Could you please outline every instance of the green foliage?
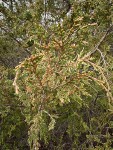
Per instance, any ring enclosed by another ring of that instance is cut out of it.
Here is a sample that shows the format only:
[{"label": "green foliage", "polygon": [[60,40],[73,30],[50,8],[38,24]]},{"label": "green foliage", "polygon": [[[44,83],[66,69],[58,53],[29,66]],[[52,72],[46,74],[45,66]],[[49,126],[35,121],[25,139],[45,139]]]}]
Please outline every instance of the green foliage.
[{"label": "green foliage", "polygon": [[[90,149],[109,149],[113,148],[112,134],[113,132],[113,91],[113,68],[112,47],[113,38],[112,33],[113,22],[111,1],[106,0],[104,1],[100,0],[90,1],[92,0],[78,1],[68,0],[64,1],[62,0],[54,1],[50,0],[46,1],[38,0],[34,2],[32,0],[24,2],[19,0],[18,2],[14,2],[14,9],[6,7],[2,3],[2,12],[6,17],[2,20],[3,40],[1,38],[2,47],[7,49],[9,54],[10,53],[8,48],[15,50],[18,48],[29,52],[33,51],[31,55],[16,66],[16,72],[14,80],[7,78],[7,71],[1,71],[3,76],[1,82],[0,91],[2,92],[1,99],[2,136],[0,138],[3,146],[2,149],[25,149],[26,142],[25,144],[22,140],[22,147],[18,147],[19,143],[17,139],[20,139],[21,130],[25,130],[25,135],[28,129],[28,141],[31,150],[46,149],[53,149],[57,150],[70,149]],[[16,140],[10,146],[6,141],[12,139],[16,135]],[[3,25],[10,30],[4,30]],[[1,56],[7,56],[2,51]],[[16,44],[9,44],[11,40]],[[15,89],[15,95],[12,85],[12,83]],[[27,55],[22,55],[21,59]],[[27,139],[27,136],[22,138]],[[5,39],[8,39],[6,43]],[[7,33],[5,36],[4,32]]]},{"label": "green foliage", "polygon": [[[108,78],[109,74],[109,64],[105,63],[108,56],[104,57],[108,49],[107,43],[106,39],[110,36],[110,28],[108,24],[110,22],[106,18],[102,19],[103,15],[102,5],[108,8],[107,5],[102,2],[98,5],[92,2],[88,4],[84,2],[80,4],[74,3],[76,6],[73,14],[79,13],[73,16],[73,24],[70,25],[66,17],[61,25],[60,21],[57,25],[53,24],[46,29],[42,26],[37,26],[36,33],[38,33],[33,39],[35,42],[35,53],[30,57],[17,66],[16,71],[17,71],[17,75],[15,79],[15,86],[18,90],[17,92],[21,98],[22,103],[27,106],[25,110],[28,114],[25,113],[27,123],[30,125],[29,137],[30,141],[31,149],[38,149],[40,140],[44,140],[49,149],[50,145],[52,140],[52,149],[62,149],[68,147],[65,142],[69,141],[70,147],[78,149],[94,148],[94,145],[98,147],[110,148],[111,142],[111,136],[106,127],[110,128],[110,124],[112,116],[112,111],[109,113],[109,108],[112,104],[112,99],[113,101],[111,90],[112,86],[110,86]],[[97,14],[92,17],[91,10],[89,9],[94,9],[93,11]],[[104,129],[106,130],[105,134],[102,133]],[[105,33],[101,32],[105,29]],[[81,11],[84,7],[85,10]],[[106,16],[109,14],[103,14]],[[55,146],[54,143],[58,143]]]},{"label": "green foliage", "polygon": [[19,148],[20,150],[23,149],[29,149],[29,147],[27,144],[27,128],[28,128],[26,123],[25,122],[25,118],[22,113],[23,106],[21,104],[17,96],[15,95],[13,85],[12,87],[12,82],[11,78],[14,77],[14,74],[12,69],[7,70],[3,67],[1,65],[0,70],[0,105],[1,103],[0,108],[0,149],[17,149]]}]

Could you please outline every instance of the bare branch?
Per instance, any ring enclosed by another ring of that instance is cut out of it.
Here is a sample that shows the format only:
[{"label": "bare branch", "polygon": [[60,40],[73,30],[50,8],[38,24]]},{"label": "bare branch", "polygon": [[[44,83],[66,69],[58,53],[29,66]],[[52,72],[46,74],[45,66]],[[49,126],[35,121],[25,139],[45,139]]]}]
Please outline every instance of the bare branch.
[{"label": "bare branch", "polygon": [[17,81],[19,73],[19,71],[17,70],[13,84],[13,85],[15,88],[15,93],[18,94],[19,94],[19,86],[17,85]]},{"label": "bare branch", "polygon": [[113,26],[113,23],[108,29],[104,35],[102,37],[93,50],[88,53],[87,56],[88,57],[89,57],[96,52],[99,48],[99,47],[105,39],[110,32]]}]

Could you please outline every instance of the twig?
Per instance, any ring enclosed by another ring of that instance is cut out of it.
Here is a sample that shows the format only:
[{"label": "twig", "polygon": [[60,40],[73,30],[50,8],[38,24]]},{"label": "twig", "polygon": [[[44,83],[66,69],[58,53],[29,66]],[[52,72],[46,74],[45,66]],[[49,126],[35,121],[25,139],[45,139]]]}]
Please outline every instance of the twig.
[{"label": "twig", "polygon": [[103,54],[100,49],[97,49],[97,50],[100,54],[102,59],[105,66],[106,68],[106,63],[105,58]]},{"label": "twig", "polygon": [[13,85],[15,88],[15,93],[18,94],[19,94],[19,86],[17,85],[17,81],[19,73],[18,69],[17,71],[14,79]]}]

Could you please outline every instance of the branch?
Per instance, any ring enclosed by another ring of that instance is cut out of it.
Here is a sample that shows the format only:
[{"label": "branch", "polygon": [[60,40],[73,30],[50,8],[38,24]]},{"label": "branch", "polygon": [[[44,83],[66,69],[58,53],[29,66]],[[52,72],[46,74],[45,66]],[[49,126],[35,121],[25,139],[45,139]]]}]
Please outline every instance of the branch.
[{"label": "branch", "polygon": [[89,57],[98,50],[99,50],[99,47],[101,44],[105,39],[110,32],[113,26],[113,23],[108,29],[106,32],[97,44],[94,49],[95,50],[90,51],[87,55],[86,57]]},{"label": "branch", "polygon": [[103,54],[100,49],[97,49],[97,50],[100,54],[102,59],[105,66],[106,68],[106,63],[105,58]]},{"label": "branch", "polygon": [[[20,41],[16,39],[17,38],[11,35],[12,33],[13,35],[12,31],[11,34],[8,34],[15,42],[16,40],[16,44],[17,42],[21,47],[25,48],[25,51],[30,55],[31,55],[30,51],[27,50],[26,47],[23,47],[21,42]],[[7,33],[10,33],[10,31],[6,31],[8,30],[2,27],[0,28]]]},{"label": "branch", "polygon": [[17,84],[18,74],[19,76],[19,71],[17,69],[16,75],[14,80],[13,85],[15,88],[15,93],[18,94],[19,94],[19,88]]}]

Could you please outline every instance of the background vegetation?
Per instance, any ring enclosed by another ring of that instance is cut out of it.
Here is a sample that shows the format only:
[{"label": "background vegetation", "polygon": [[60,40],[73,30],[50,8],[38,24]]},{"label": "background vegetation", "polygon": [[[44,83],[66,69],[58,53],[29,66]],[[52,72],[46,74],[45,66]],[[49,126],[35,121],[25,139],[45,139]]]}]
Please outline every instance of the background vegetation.
[{"label": "background vegetation", "polygon": [[0,149],[3,150],[47,150],[94,150],[92,149],[104,150],[113,149],[113,74],[113,4],[112,0],[83,0],[12,0],[2,0],[0,7],[1,11],[0,36],[0,104]]}]

